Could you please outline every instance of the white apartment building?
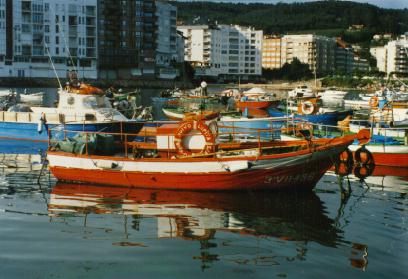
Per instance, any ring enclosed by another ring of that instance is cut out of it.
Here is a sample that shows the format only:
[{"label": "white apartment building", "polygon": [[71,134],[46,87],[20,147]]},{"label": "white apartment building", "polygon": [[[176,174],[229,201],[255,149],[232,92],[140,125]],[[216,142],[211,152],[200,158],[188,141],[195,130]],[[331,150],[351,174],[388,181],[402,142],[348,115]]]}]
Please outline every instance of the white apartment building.
[{"label": "white apartment building", "polygon": [[408,74],[408,37],[405,35],[399,39],[388,42],[388,44],[383,47],[379,47],[371,48],[370,52],[377,60],[377,67],[379,71],[387,73],[388,75],[393,73],[400,74]]},{"label": "white apartment building", "polygon": [[219,25],[215,27],[211,27],[207,25],[198,25],[194,26],[179,26],[178,28],[186,39],[185,44],[185,60],[191,62],[195,67],[196,75],[203,76],[209,76],[226,78],[239,77],[247,79],[251,76],[260,76],[262,73],[262,45],[263,31],[254,30],[253,28],[238,26]]},{"label": "white apartment building", "polygon": [[54,78],[55,74],[50,62],[49,56],[51,57],[59,77],[66,77],[70,71],[77,70],[79,78],[97,79],[97,0],[18,0],[10,1],[0,0],[0,23],[2,19],[2,10],[5,10],[7,23],[6,28],[0,28],[0,37],[4,43],[0,43],[0,77]]},{"label": "white apartment building", "polygon": [[292,62],[295,57],[303,63],[309,64],[311,71],[319,74],[330,73],[335,71],[336,39],[322,36],[318,36],[310,34],[305,34],[303,35],[286,35],[282,37],[281,56],[281,65]]},{"label": "white apartment building", "polygon": [[387,49],[384,47],[374,47],[369,49],[372,56],[376,58],[377,62],[377,67],[380,72],[387,72]]}]

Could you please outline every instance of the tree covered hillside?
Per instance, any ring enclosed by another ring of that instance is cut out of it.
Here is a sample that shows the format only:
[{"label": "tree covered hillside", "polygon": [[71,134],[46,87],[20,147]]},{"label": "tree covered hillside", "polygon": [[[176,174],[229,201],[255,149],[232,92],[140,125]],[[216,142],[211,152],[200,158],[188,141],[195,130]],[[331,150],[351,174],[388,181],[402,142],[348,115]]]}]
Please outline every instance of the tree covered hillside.
[{"label": "tree covered hillside", "polygon": [[[333,36],[341,36],[351,43],[358,42],[362,42],[370,40],[372,35],[378,33],[387,33],[400,34],[408,31],[408,9],[401,10],[385,9],[373,5],[344,1],[338,1],[330,0],[316,2],[285,4],[287,3],[269,4],[245,4],[202,2],[185,2],[177,1],[178,13],[179,20],[183,21],[185,24],[198,23],[236,24],[255,27],[263,30],[268,34],[277,34],[310,32],[318,34]],[[359,24],[365,25],[365,29],[357,32],[357,34],[347,31],[348,26]]]}]

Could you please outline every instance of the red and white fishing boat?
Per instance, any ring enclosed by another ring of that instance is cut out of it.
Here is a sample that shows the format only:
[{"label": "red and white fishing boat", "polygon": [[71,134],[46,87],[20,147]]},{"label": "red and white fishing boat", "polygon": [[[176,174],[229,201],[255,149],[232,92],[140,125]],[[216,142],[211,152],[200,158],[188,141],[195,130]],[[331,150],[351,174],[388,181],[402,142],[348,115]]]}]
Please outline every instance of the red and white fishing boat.
[{"label": "red and white fishing boat", "polygon": [[121,153],[108,156],[101,154],[77,154],[61,151],[51,147],[47,155],[51,172],[58,180],[99,184],[156,189],[211,190],[230,190],[291,188],[301,190],[313,188],[333,163],[335,158],[357,139],[364,143],[368,141],[370,136],[368,130],[363,130],[357,135],[352,135],[331,139],[312,139],[296,141],[285,141],[251,142],[234,141],[232,136],[230,142],[218,142],[219,133],[213,131],[212,124],[205,120],[193,119],[188,119],[177,124],[162,124],[157,129],[155,138],[150,137],[142,142],[128,142],[129,135],[122,134]]},{"label": "red and white fishing boat", "polygon": [[[359,155],[364,162],[362,163],[372,163],[378,166],[384,166],[397,167],[408,168],[408,146],[406,145],[389,145],[373,144],[369,144],[364,147],[369,152],[365,152],[361,155]],[[355,158],[356,153],[361,147],[357,145],[350,145],[349,148],[353,153]],[[406,170],[408,174],[408,169]]]}]

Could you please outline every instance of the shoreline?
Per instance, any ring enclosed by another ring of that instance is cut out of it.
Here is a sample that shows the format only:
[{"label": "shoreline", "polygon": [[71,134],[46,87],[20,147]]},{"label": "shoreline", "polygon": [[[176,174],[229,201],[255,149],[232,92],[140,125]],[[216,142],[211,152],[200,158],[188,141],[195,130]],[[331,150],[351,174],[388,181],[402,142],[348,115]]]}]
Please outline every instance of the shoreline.
[{"label": "shoreline", "polygon": [[[171,88],[189,89],[194,88],[194,84],[191,82],[186,82],[170,80],[156,80],[152,79],[136,80],[85,80],[83,81],[89,83],[94,86],[102,88],[108,88],[112,86],[116,88],[124,88],[126,89],[133,88],[166,89]],[[0,87],[9,88],[21,87],[32,88],[59,88],[58,80],[54,78],[0,78]],[[61,85],[63,86],[69,80],[65,79],[60,79]]]}]

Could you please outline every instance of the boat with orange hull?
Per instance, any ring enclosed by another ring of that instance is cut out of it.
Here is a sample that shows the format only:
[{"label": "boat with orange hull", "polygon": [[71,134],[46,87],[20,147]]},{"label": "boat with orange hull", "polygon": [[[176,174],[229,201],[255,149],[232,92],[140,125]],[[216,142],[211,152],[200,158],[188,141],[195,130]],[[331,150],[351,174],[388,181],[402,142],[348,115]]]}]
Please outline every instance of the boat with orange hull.
[{"label": "boat with orange hull", "polygon": [[158,127],[155,141],[127,142],[128,135],[122,135],[121,152],[113,155],[93,154],[76,154],[59,150],[55,147],[50,148],[47,155],[50,169],[54,176],[59,180],[98,184],[156,189],[196,190],[201,191],[212,190],[286,189],[309,190],[313,188],[324,174],[332,165],[335,159],[356,139],[366,142],[370,136],[368,130],[363,130],[357,135],[352,135],[331,139],[311,139],[296,141],[238,141],[218,142],[217,140],[221,135],[213,132],[211,125],[204,120],[186,120],[177,124],[165,124]]},{"label": "boat with orange hull", "polygon": [[279,101],[271,101],[269,100],[265,101],[249,100],[245,101],[239,100],[240,101],[236,101],[236,107],[242,109],[246,108],[255,109],[264,109],[268,108],[272,106],[276,107],[279,103]]}]

